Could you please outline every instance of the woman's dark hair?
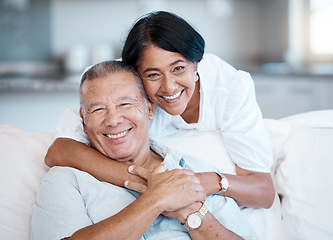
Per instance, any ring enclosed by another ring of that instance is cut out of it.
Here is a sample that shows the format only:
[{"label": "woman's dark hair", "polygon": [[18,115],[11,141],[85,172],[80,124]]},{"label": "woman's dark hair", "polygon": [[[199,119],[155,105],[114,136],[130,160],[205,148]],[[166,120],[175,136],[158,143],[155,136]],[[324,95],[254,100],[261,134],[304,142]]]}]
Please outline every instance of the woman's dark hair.
[{"label": "woman's dark hair", "polygon": [[172,13],[161,11],[150,13],[140,18],[133,26],[128,35],[122,51],[122,61],[135,67],[144,49],[149,45],[154,45],[168,51],[180,53],[180,54],[193,63],[201,61],[204,52],[205,42],[201,35],[190,25],[183,19]]}]

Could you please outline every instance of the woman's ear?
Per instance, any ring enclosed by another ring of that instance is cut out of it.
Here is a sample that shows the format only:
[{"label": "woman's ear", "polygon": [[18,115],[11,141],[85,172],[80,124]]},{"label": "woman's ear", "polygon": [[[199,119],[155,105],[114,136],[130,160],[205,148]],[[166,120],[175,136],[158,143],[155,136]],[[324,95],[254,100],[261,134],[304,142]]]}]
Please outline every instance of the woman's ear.
[{"label": "woman's ear", "polygon": [[197,72],[198,61],[196,61],[195,60],[194,67],[195,72]]},{"label": "woman's ear", "polygon": [[147,100],[148,112],[149,116],[149,120],[153,120],[154,118],[154,112],[153,103],[149,100]]},{"label": "woman's ear", "polygon": [[85,120],[82,112],[82,111],[81,107],[80,109],[79,113],[80,111],[80,116],[82,119],[82,123],[84,132],[87,133],[86,130]]}]

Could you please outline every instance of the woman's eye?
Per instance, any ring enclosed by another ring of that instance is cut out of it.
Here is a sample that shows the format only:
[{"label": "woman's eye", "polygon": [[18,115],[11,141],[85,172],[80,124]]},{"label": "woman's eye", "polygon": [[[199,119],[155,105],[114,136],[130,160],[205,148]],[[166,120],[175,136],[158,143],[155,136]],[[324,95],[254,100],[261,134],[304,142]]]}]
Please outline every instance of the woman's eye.
[{"label": "woman's eye", "polygon": [[175,66],[174,72],[176,72],[179,71],[177,72],[185,70],[185,67],[183,66],[177,66],[176,68]]},{"label": "woman's eye", "polygon": [[160,75],[156,73],[151,73],[153,74],[149,74],[147,77],[147,79],[152,80],[158,79],[160,76]]}]

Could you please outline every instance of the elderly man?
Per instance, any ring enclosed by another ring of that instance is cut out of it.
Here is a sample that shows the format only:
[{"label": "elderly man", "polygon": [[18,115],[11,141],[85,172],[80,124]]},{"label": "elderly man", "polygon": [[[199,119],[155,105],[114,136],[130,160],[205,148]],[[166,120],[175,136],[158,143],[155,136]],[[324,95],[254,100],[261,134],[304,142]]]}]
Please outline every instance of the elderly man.
[{"label": "elderly man", "polygon": [[254,232],[243,217],[236,203],[232,199],[216,195],[207,197],[206,202],[204,190],[193,171],[217,171],[212,167],[196,158],[186,156],[166,148],[155,142],[149,142],[148,130],[149,126],[149,119],[153,119],[153,108],[151,103],[147,101],[141,81],[134,69],[117,61],[110,61],[100,63],[87,70],[82,77],[80,90],[81,102],[81,115],[83,119],[84,130],[87,134],[90,142],[93,147],[111,159],[137,166],[128,168],[147,180],[147,190],[141,195],[137,192],[97,180],[88,173],[73,168],[63,167],[55,167],[50,170],[41,183],[36,199],[32,221],[32,239],[186,239],[256,239]]}]

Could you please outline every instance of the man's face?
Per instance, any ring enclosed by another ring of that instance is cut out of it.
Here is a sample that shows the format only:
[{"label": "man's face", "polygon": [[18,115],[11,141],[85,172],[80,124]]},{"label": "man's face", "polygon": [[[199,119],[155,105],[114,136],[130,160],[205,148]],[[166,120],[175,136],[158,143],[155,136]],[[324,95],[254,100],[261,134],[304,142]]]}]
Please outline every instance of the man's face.
[{"label": "man's face", "polygon": [[128,71],[118,73],[114,73],[106,77],[102,78],[84,81],[81,91],[81,96],[83,103],[84,112],[83,116],[84,122],[84,130],[87,134],[90,142],[92,146],[103,154],[113,159],[124,162],[133,161],[133,159],[149,149],[149,140],[148,135],[149,123],[149,119],[153,119],[152,104],[148,102],[148,110],[144,99],[138,87],[134,74]]}]

